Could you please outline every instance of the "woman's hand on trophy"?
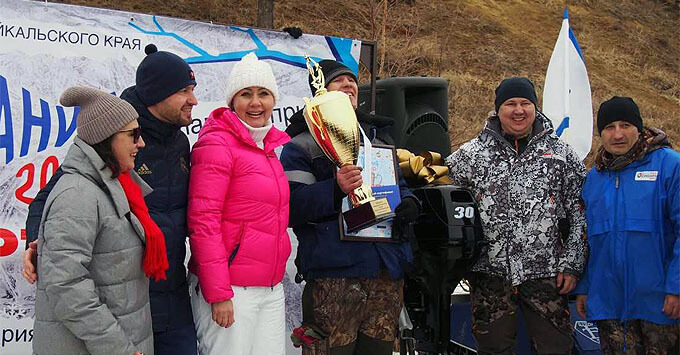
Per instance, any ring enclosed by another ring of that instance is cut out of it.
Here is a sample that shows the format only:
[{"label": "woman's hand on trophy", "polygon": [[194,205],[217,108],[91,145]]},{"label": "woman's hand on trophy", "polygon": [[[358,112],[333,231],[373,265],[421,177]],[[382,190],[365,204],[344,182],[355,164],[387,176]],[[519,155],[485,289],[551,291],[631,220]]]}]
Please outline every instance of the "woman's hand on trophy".
[{"label": "woman's hand on trophy", "polygon": [[214,303],[211,304],[212,314],[212,318],[216,323],[222,327],[227,328],[231,326],[235,322],[234,315],[233,303],[231,299],[223,301]]},{"label": "woman's hand on trophy", "polygon": [[336,178],[338,185],[342,191],[346,194],[360,187],[363,183],[362,179],[361,174],[362,169],[358,166],[354,165],[346,165],[338,170]]}]

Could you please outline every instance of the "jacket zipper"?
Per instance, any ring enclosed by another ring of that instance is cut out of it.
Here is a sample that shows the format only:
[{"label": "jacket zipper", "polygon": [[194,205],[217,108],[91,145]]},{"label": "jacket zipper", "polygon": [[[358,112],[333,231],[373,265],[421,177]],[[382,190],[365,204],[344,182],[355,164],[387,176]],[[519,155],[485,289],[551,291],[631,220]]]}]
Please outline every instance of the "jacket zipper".
[{"label": "jacket zipper", "polygon": [[[163,144],[163,161],[168,161],[168,149],[169,151],[167,144]],[[167,189],[166,190],[166,197],[165,201],[170,201],[171,194],[170,190],[172,190],[169,188]],[[170,186],[173,186],[172,179],[172,174],[169,173],[169,170],[168,173],[168,178],[170,182]],[[164,208],[165,208],[165,212],[168,213],[169,212],[168,205],[165,205]],[[161,140],[162,143],[167,143],[163,140]]]},{"label": "jacket zipper", "polygon": [[[500,141],[502,145],[504,144],[506,148],[509,148],[517,159],[517,161],[515,162],[510,161],[510,166],[509,170],[511,174],[513,166],[520,160],[519,148],[518,145],[518,141],[519,140],[515,139],[515,148],[511,144],[498,133],[493,130],[494,129],[486,128],[483,130]],[[512,284],[512,280],[513,274],[510,260],[509,255],[510,240],[506,238],[505,244],[506,260],[508,272],[508,276],[510,280],[510,284]],[[527,143],[525,150],[526,151],[532,143],[547,134],[548,134],[548,130],[544,130],[539,133],[531,138]],[[508,200],[511,200],[510,191],[508,191]]]},{"label": "jacket zipper", "polygon": [[[280,249],[279,251],[280,237],[281,233],[280,232],[281,225],[280,214],[277,213],[277,233],[275,238],[276,248],[275,258],[271,275],[270,287],[273,292],[273,290],[275,273],[278,262]],[[271,153],[266,153],[266,157],[269,164],[272,172],[272,176],[274,176],[277,185],[278,203],[277,205],[280,209],[281,203],[280,183],[275,170],[272,165],[271,158],[276,159],[276,156],[274,152],[269,152]]]},{"label": "jacket zipper", "polygon": [[[502,135],[490,128],[484,128],[483,132],[491,135],[498,140],[507,147],[509,148],[519,156],[518,151],[519,150],[515,151],[515,150],[511,143],[506,140]],[[526,151],[530,145],[532,143],[545,135],[549,134],[547,129],[543,130],[536,135],[530,138],[526,145],[525,150]]]},{"label": "jacket zipper", "polygon": [[614,218],[614,228],[613,232],[615,236],[614,240],[615,240],[616,245],[615,249],[617,262],[621,260],[624,272],[623,274],[624,292],[623,296],[624,298],[624,307],[623,316],[627,318],[628,310],[628,301],[627,303],[628,295],[627,286],[628,284],[626,268],[626,259],[621,257],[624,248],[623,247],[624,240],[621,240],[619,230],[618,219],[617,217],[619,212],[618,211],[619,204],[618,203],[619,198],[620,174],[617,170],[615,173],[615,185]]}]

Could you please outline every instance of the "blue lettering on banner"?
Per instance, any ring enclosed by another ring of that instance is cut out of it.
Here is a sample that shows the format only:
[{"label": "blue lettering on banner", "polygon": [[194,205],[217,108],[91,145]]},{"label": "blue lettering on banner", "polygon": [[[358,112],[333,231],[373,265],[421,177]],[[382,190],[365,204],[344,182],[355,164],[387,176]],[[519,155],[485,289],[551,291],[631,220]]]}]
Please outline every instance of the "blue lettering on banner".
[{"label": "blue lettering on banner", "polygon": [[0,74],[0,119],[4,120],[5,133],[0,136],[0,149],[5,148],[5,161],[7,165],[14,157],[13,134],[12,117],[7,80]]},{"label": "blue lettering on banner", "polygon": [[[37,153],[43,151],[48,147],[51,131],[51,119],[52,117],[50,105],[44,100],[40,98],[40,115],[33,114],[31,93],[27,90],[22,88],[23,110],[23,128],[20,152],[20,158],[29,154],[31,143],[31,138],[33,131],[36,127],[40,129],[40,138],[37,149]],[[9,164],[14,158],[14,145],[13,116],[11,110],[11,105],[8,86],[7,79],[0,74],[0,127],[4,126],[4,134],[0,134],[0,149],[5,149],[5,164]],[[64,107],[57,105],[56,109],[58,124],[57,135],[55,145],[56,148],[61,147],[66,144],[76,131],[77,123],[77,117],[81,107],[74,107],[71,115],[70,122],[67,121],[67,111]]]},{"label": "blue lettering on banner", "polygon": [[62,106],[56,106],[58,117],[59,123],[58,128],[59,126],[57,138],[55,145],[56,147],[60,147],[64,145],[73,134],[75,131],[77,126],[77,122],[76,118],[80,110],[79,106],[75,107],[73,113],[70,125],[66,130],[66,117],[64,109]]},{"label": "blue lettering on banner", "polygon": [[49,106],[47,102],[41,99],[40,98],[41,116],[32,115],[31,96],[27,89],[22,89],[23,105],[24,116],[22,142],[21,146],[20,155],[22,157],[27,155],[31,139],[32,129],[33,126],[41,127],[41,134],[38,149],[37,151],[40,152],[46,149],[49,140],[51,125],[51,118]]}]

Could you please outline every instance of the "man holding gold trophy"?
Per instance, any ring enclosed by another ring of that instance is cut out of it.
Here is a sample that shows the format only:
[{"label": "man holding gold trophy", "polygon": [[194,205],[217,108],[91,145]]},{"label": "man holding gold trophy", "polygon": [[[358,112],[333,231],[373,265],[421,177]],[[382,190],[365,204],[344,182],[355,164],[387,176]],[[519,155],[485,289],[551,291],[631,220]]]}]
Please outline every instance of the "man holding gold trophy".
[{"label": "man holding gold trophy", "polygon": [[[371,144],[394,144],[388,132],[393,119],[356,112],[358,94],[357,77],[349,68],[337,61],[323,60],[310,70],[310,87],[315,97],[306,101],[307,106],[293,116],[286,132],[293,140],[282,149],[281,160],[290,185],[290,223],[299,241],[296,263],[299,274],[296,281],[307,280],[303,296],[303,325],[314,329],[322,339],[304,350],[306,354],[391,354],[397,331],[399,313],[402,308],[404,265],[412,261],[412,253],[403,231],[419,214],[419,203],[406,187],[402,178],[397,183],[401,201],[393,211],[384,199],[374,197],[368,182],[362,178],[362,169],[356,165],[360,142],[364,143],[365,155],[370,155]],[[393,216],[392,235],[385,242],[344,240],[344,228],[359,230]],[[342,202],[348,196],[353,208],[342,214]]]}]

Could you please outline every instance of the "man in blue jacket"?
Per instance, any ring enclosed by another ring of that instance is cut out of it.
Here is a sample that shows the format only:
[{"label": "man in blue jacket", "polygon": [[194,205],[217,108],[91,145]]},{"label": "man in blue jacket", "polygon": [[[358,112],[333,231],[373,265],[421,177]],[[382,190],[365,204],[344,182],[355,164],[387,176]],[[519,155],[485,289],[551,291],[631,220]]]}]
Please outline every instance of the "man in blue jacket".
[{"label": "man in blue jacket", "polygon": [[[155,354],[197,355],[197,345],[184,262],[186,253],[185,242],[187,236],[186,215],[189,174],[190,150],[188,139],[180,128],[191,124],[191,110],[198,103],[193,92],[196,85],[194,74],[189,65],[180,56],[159,50],[153,44],[145,48],[147,55],[136,70],[136,85],[124,90],[121,97],[135,108],[138,114],[142,137],[147,146],[138,152],[135,161],[135,169],[138,175],[153,188],[153,192],[145,197],[151,218],[155,221],[164,234],[169,265],[166,275],[167,279],[158,281],[150,280],[150,295]],[[44,205],[50,191],[63,174],[59,168],[48,184],[38,194],[30,206],[27,221],[27,245],[36,239]],[[32,284],[37,278],[34,266],[35,249],[29,246],[24,256],[24,277]]]},{"label": "man in blue jacket", "polygon": [[[403,301],[403,266],[412,260],[410,245],[401,238],[394,243],[383,243],[348,241],[341,240],[338,220],[342,201],[350,191],[360,186],[362,182],[359,166],[349,165],[338,170],[317,146],[307,128],[301,110],[292,117],[287,132],[293,140],[282,149],[281,161],[289,181],[290,191],[290,223],[299,241],[296,263],[300,276],[307,281],[302,297],[303,309],[303,323],[314,326],[323,333],[328,333],[327,341],[331,355],[354,354],[392,354],[392,348],[397,332],[398,319]],[[342,63],[330,59],[319,62],[324,74],[327,90],[346,92],[356,111],[358,89],[356,75]],[[393,119],[357,112],[358,121],[372,143],[394,144],[388,132]],[[400,186],[401,202],[395,209],[396,232],[416,219],[419,212],[419,204],[401,180]],[[310,88],[315,91],[310,79]]]},{"label": "man in blue jacket", "polygon": [[616,353],[655,354],[678,353],[680,305],[680,154],[672,149],[664,133],[657,129],[644,126],[638,107],[631,98],[616,96],[601,104],[597,117],[597,127],[602,139],[602,145],[597,154],[594,168],[587,174],[582,194],[585,203],[590,256],[584,276],[576,288],[578,313],[597,323],[602,351],[606,354]]}]

